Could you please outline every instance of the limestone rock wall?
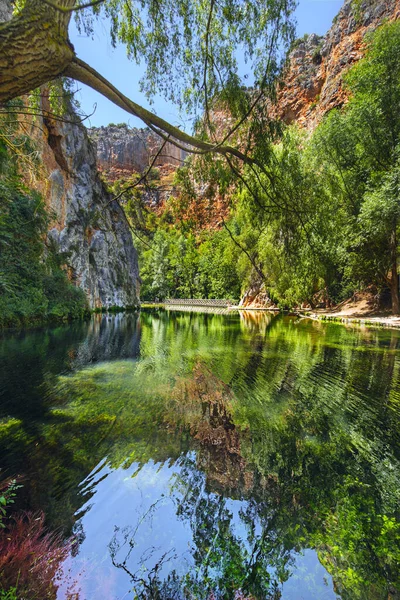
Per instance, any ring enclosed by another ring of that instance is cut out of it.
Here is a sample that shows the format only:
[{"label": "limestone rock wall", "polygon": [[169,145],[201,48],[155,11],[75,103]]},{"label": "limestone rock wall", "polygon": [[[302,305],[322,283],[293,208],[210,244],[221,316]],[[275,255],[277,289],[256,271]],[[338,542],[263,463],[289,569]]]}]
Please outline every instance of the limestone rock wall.
[{"label": "limestone rock wall", "polygon": [[[61,255],[70,279],[85,291],[91,307],[134,306],[139,305],[139,271],[136,251],[133,245],[131,233],[121,208],[112,200],[100,178],[96,162],[96,149],[89,139],[85,127],[78,123],[65,123],[48,119],[42,119],[39,136],[37,127],[32,133],[36,138],[42,162],[42,175],[36,184],[46,199],[52,220],[48,236],[49,243],[54,244]],[[72,111],[68,116],[71,121],[77,120]]]},{"label": "limestone rock wall", "polygon": [[319,123],[324,114],[333,108],[341,106],[346,102],[347,96],[342,84],[343,74],[362,57],[365,49],[365,35],[375,29],[386,20],[392,20],[400,18],[400,0],[345,0],[344,4],[335,19],[331,28],[325,36],[321,37],[314,34],[305,37],[295,48],[290,55],[286,72],[278,94],[277,104],[273,111],[275,115],[288,123],[295,121],[305,128],[312,129]]},{"label": "limestone rock wall", "polygon": [[[88,129],[91,138],[96,144],[98,165],[101,170],[105,172],[108,180],[114,180],[135,173],[142,173],[149,165],[163,142],[161,138],[146,128],[130,128],[125,124],[115,125],[111,124],[107,126],[95,127]],[[156,161],[155,165],[164,172],[174,170],[182,164],[187,153],[168,142]]]},{"label": "limestone rock wall", "polygon": [[276,307],[275,303],[271,300],[267,291],[264,284],[255,284],[247,290],[244,294],[240,301],[239,306],[240,308],[253,309],[266,308],[271,309],[275,309]]},{"label": "limestone rock wall", "polygon": [[[86,128],[80,123],[71,105],[63,121],[51,118],[24,118],[24,134],[29,133],[38,155],[38,172],[21,174],[26,178],[27,184],[41,192],[45,199],[51,220],[47,243],[53,245],[61,256],[63,264],[71,281],[84,290],[91,308],[117,306],[121,307],[138,306],[140,282],[137,255],[129,228],[123,212],[117,203],[113,202],[100,177],[96,161],[96,148],[89,139]],[[12,12],[10,0],[0,0],[0,22],[11,18]],[[41,101],[46,114],[52,111],[45,92]]]},{"label": "limestone rock wall", "polygon": [[10,1],[11,0],[0,0],[0,23],[3,22],[7,21],[11,19],[12,13],[12,7]]}]

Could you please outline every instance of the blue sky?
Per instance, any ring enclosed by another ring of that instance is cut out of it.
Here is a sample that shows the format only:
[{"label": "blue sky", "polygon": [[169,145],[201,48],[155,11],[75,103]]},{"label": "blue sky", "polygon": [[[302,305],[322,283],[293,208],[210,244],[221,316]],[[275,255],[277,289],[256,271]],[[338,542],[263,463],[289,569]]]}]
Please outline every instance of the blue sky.
[{"label": "blue sky", "polygon": [[[190,130],[190,123],[185,123],[174,106],[166,102],[161,98],[155,98],[152,107],[138,90],[138,82],[144,69],[126,58],[125,48],[121,46],[115,49],[111,46],[106,23],[98,22],[93,40],[83,35],[79,35],[74,23],[71,26],[70,36],[79,57],[87,62],[109,80],[126,95],[138,103],[153,110],[160,116],[175,125],[179,125],[186,130]],[[338,12],[344,0],[299,0],[298,7],[296,11],[297,27],[297,33],[299,37],[306,33],[315,33],[322,35],[330,28],[333,18]],[[95,113],[84,124],[96,126],[105,125],[111,123],[127,122],[131,126],[139,127],[144,126],[141,121],[131,116],[94,91],[80,84],[77,97],[85,114],[92,113],[96,104]]]}]

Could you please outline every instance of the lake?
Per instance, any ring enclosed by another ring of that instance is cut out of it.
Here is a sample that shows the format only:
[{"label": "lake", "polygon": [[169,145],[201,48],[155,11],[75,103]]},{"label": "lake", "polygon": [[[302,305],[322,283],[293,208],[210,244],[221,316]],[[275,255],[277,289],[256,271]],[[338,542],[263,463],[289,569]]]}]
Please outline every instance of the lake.
[{"label": "lake", "polygon": [[264,313],[208,314],[150,309],[139,314],[96,315],[89,322],[35,330],[2,333],[0,339],[0,464],[3,474],[24,476],[18,500],[25,509],[45,511],[47,527],[73,539],[68,556],[60,563],[57,576],[57,598],[86,600],[163,599],[389,600],[400,596],[400,331],[360,328]]}]

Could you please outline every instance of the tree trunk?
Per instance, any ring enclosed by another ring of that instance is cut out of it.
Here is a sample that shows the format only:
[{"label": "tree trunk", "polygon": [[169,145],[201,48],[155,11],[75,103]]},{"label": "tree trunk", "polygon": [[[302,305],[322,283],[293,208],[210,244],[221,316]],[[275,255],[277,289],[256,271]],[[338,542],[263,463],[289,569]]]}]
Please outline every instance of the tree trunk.
[{"label": "tree trunk", "polygon": [[394,229],[391,236],[391,260],[392,264],[391,271],[391,290],[392,310],[393,314],[399,314],[400,310],[399,293],[398,277],[397,268],[397,242],[396,229]]},{"label": "tree trunk", "polygon": [[[74,50],[68,39],[68,27],[72,12],[61,12],[46,4],[41,0],[27,0],[25,6],[18,15],[8,22],[0,24],[0,102],[5,102],[17,97],[23,95],[61,75],[74,57]],[[58,0],[58,6],[66,8],[74,6],[76,0]]]}]

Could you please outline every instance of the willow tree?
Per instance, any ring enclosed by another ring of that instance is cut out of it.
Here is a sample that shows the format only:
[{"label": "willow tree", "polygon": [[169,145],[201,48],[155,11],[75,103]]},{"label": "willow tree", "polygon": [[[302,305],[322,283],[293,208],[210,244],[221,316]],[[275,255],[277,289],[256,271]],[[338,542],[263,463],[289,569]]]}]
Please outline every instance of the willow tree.
[{"label": "willow tree", "polygon": [[[0,103],[4,103],[34,90],[60,76],[65,76],[89,86],[129,113],[138,117],[157,134],[195,152],[214,152],[249,161],[249,152],[243,152],[232,141],[233,135],[263,97],[272,93],[274,80],[279,70],[280,58],[290,42],[293,32],[291,17],[295,0],[159,0],[96,0],[89,2],[82,0],[15,0],[13,17],[10,21],[0,24]],[[211,125],[210,101],[223,101],[237,117],[230,130],[218,140],[204,133],[192,136],[153,114],[123,94],[109,81],[77,56],[68,34],[70,22],[74,14],[85,33],[91,34],[95,18],[108,18],[112,44],[125,43],[129,59],[146,64],[146,72],[140,86],[150,97],[159,92],[169,100],[192,112],[206,110]],[[257,93],[244,93],[237,56],[238,52],[245,57],[256,85]]]}]

